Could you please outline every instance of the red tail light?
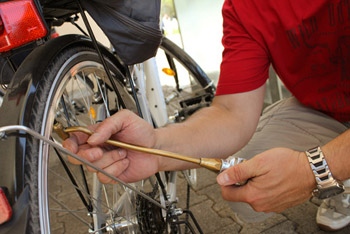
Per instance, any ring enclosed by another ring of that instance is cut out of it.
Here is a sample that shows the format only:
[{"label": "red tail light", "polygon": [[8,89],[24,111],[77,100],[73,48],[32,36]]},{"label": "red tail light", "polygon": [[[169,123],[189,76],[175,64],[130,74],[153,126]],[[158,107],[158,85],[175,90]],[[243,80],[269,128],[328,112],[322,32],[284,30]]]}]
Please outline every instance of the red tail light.
[{"label": "red tail light", "polygon": [[12,210],[10,205],[4,192],[2,188],[0,188],[0,224],[1,224],[7,221],[11,218],[12,214]]},{"label": "red tail light", "polygon": [[35,40],[43,37],[47,34],[47,30],[37,10],[33,0],[19,0],[15,1],[5,2],[0,4],[0,14],[1,18],[0,31],[0,53],[5,52]]}]

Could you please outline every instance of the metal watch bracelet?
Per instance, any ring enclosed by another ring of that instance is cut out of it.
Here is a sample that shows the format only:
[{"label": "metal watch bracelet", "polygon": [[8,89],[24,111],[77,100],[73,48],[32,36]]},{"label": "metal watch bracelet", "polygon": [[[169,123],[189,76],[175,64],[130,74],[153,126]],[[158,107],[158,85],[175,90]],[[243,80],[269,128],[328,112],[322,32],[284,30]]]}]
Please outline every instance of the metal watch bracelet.
[{"label": "metal watch bracelet", "polygon": [[344,187],[342,183],[334,179],[331,172],[330,172],[329,168],[322,151],[320,147],[316,147],[305,151],[312,170],[316,179],[317,187],[312,193],[312,195],[318,198],[323,199],[331,197],[339,194],[344,192]]}]

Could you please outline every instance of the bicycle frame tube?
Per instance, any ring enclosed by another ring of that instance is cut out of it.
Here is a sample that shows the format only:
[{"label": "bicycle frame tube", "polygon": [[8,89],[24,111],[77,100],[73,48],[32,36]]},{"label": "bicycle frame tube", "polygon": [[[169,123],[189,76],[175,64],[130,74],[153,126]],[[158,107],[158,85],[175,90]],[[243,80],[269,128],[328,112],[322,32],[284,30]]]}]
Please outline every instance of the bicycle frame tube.
[{"label": "bicycle frame tube", "polygon": [[137,96],[141,111],[142,111],[143,119],[144,119],[151,124],[153,124],[152,116],[150,111],[148,107],[148,103],[146,95],[146,87],[144,74],[143,69],[143,64],[136,64],[138,65],[134,65],[132,70],[133,72],[132,76],[133,76],[135,84],[138,87]]},{"label": "bicycle frame tube", "polygon": [[[159,77],[158,69],[155,57],[154,57],[140,64],[134,66],[135,83],[138,88],[138,97],[141,109],[143,112],[143,118],[147,120],[150,124],[154,124],[158,127],[165,126],[168,122],[168,116],[163,92]],[[176,201],[176,179],[177,171],[171,171],[169,179],[168,184],[166,184],[168,194],[164,194],[164,196],[168,197],[168,201],[171,203]],[[163,181],[166,181],[164,176]],[[160,202],[164,203],[164,200]]]},{"label": "bicycle frame tube", "polygon": [[168,122],[168,118],[164,96],[162,88],[160,81],[156,60],[154,57],[142,63],[144,64],[144,69],[146,76],[146,94],[149,105],[150,111],[155,122],[157,127],[161,127],[165,126]]}]

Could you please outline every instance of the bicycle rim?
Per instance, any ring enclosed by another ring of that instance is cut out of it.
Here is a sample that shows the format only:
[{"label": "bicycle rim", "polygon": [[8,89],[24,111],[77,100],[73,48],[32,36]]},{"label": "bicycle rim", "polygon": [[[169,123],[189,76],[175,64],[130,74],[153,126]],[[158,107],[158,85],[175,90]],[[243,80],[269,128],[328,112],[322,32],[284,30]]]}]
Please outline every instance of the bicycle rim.
[{"label": "bicycle rim", "polygon": [[[54,152],[47,144],[40,144],[39,150],[38,173],[38,199],[40,227],[42,233],[106,233],[139,233],[138,220],[141,216],[137,214],[137,202],[139,198],[133,192],[118,185],[104,185],[100,184],[95,174],[87,171],[85,167],[69,164],[64,165],[59,157],[64,158],[59,152]],[[89,51],[81,51],[72,55],[65,61],[53,79],[45,107],[42,116],[41,133],[47,137],[51,137],[54,141],[61,142],[53,130],[54,122],[59,122],[65,126],[74,125],[90,125],[102,120],[109,115],[117,112],[120,107],[117,98],[113,92],[95,52]],[[129,108],[133,109],[134,103],[121,78],[116,84],[124,102],[129,103]],[[148,180],[134,185],[141,190],[154,189]],[[118,70],[114,68],[113,76],[119,75]],[[67,172],[72,173],[70,177]]]}]

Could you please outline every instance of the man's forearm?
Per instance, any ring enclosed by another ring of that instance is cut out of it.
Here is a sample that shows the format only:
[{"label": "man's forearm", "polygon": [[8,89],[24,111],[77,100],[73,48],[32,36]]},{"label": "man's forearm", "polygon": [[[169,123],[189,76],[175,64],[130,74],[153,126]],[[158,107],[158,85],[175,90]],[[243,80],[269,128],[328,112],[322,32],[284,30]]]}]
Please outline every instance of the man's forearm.
[{"label": "man's forearm", "polygon": [[322,151],[323,151],[329,167],[334,177],[338,180],[344,180],[350,178],[350,130],[347,131],[337,137],[322,147]]},{"label": "man's forearm", "polygon": [[[243,144],[238,142],[247,137],[240,136],[240,138],[237,130],[239,126],[235,126],[239,121],[234,121],[228,117],[218,117],[218,111],[213,107],[210,108],[201,110],[196,116],[192,116],[191,119],[183,123],[170,125],[164,128],[157,130],[157,134],[161,141],[157,148],[194,157],[219,158],[228,156]],[[176,160],[161,158],[161,167],[164,170],[181,170],[195,167],[194,164],[187,163]]]},{"label": "man's forearm", "polygon": [[[200,110],[183,123],[175,124],[170,125],[164,128],[158,129],[156,134],[158,141],[156,147],[161,149],[179,153],[195,157],[218,158],[222,158],[230,156],[241,148],[248,142],[255,130],[261,112],[264,87],[260,89],[242,94],[238,94],[240,101],[226,102],[227,97],[222,97],[216,98],[211,106]],[[165,170],[179,170],[193,167],[195,165],[162,158],[160,161],[160,169]],[[237,98],[235,95],[233,98]]]}]

